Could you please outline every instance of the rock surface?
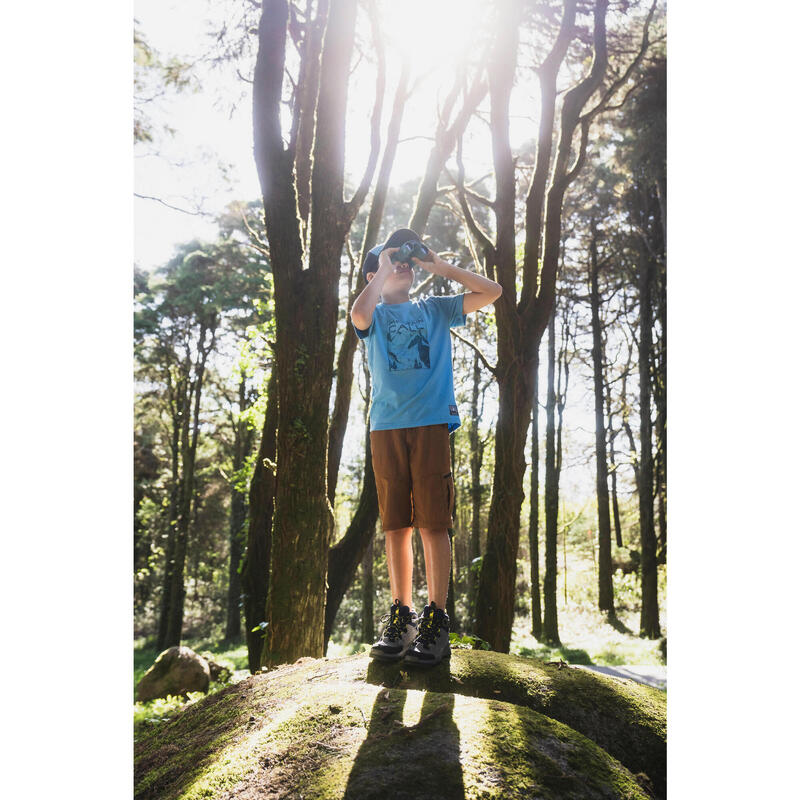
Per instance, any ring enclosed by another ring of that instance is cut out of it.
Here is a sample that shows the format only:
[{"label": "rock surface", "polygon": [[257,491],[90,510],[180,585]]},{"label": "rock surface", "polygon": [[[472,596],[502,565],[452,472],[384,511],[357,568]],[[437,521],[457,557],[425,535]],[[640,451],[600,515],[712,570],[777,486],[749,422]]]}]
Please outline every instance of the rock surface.
[{"label": "rock surface", "polygon": [[346,798],[353,800],[528,798],[576,799],[665,797],[666,791],[666,721],[664,693],[645,686],[567,667],[550,666],[534,659],[484,651],[454,650],[452,659],[427,672],[374,662],[363,654],[340,659],[305,659],[250,677],[188,707],[170,720],[142,733],[135,745],[135,798],[148,798],[273,798]]},{"label": "rock surface", "polygon": [[189,692],[203,691],[207,693],[210,681],[210,670],[208,662],[190,648],[183,646],[175,646],[161,652],[154,663],[141,679],[137,687],[137,701],[142,702],[170,695],[185,695]]}]

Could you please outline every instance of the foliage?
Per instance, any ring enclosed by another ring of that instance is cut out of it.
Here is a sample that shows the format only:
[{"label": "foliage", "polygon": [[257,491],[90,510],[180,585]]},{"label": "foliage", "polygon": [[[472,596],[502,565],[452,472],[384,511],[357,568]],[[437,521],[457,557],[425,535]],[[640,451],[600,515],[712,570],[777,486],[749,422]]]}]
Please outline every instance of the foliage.
[{"label": "foliage", "polygon": [[[135,412],[137,455],[135,474],[136,576],[136,628],[140,633],[152,631],[160,595],[166,539],[175,524],[177,496],[184,484],[188,465],[192,464],[191,532],[185,580],[188,607],[186,625],[188,632],[222,618],[227,600],[228,512],[231,490],[246,490],[255,454],[246,451],[243,466],[233,469],[233,445],[236,434],[248,430],[251,449],[264,409],[255,402],[264,379],[264,334],[272,320],[269,266],[264,254],[247,246],[240,232],[221,224],[221,236],[214,242],[191,241],[181,245],[168,263],[151,274],[135,271],[134,347],[137,388]],[[188,451],[190,414],[194,403],[199,402],[199,436],[193,460]],[[245,381],[243,408],[237,385]]]},{"label": "foliage", "polygon": [[[134,32],[134,143],[154,142],[155,126],[152,115],[148,110],[156,99],[165,95],[169,90],[180,92],[189,90],[198,91],[201,85],[193,73],[193,65],[174,56],[165,59],[151,45],[137,23]],[[174,135],[175,130],[167,124],[160,124],[160,130],[169,135]]]}]

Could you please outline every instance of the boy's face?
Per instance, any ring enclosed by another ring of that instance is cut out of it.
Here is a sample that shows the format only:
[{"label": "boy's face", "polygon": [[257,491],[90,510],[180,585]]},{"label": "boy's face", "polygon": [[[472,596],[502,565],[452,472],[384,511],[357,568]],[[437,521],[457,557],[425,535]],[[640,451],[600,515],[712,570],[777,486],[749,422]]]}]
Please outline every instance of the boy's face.
[{"label": "boy's face", "polygon": [[[394,268],[387,278],[384,284],[384,291],[389,290],[406,290],[410,289],[414,281],[414,275],[413,268],[405,263],[397,263]],[[367,272],[367,280],[371,281],[375,274],[374,272]]]}]

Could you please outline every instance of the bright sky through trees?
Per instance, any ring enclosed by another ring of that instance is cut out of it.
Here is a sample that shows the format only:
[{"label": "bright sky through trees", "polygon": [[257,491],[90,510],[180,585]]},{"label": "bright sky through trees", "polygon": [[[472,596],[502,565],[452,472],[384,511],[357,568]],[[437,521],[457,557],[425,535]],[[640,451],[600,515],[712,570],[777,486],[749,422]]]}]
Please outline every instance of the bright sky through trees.
[{"label": "bright sky through trees", "polygon": [[[253,65],[245,59],[213,70],[206,62],[195,67],[201,89],[179,93],[170,91],[146,104],[158,127],[167,124],[174,130],[174,135],[157,135],[155,142],[137,145],[135,163],[135,192],[155,199],[135,198],[135,262],[148,271],[169,260],[177,243],[216,236],[217,228],[212,219],[230,201],[257,199],[260,192],[252,149],[252,114],[251,85],[236,74],[236,68],[249,79]],[[387,80],[382,126],[382,145],[405,52],[412,59],[411,84],[419,80],[407,104],[390,184],[395,186],[421,176],[427,159],[438,111],[453,83],[455,63],[475,64],[480,56],[474,36],[487,29],[488,4],[473,0],[409,0],[380,3],[381,23],[385,31]],[[135,19],[147,42],[164,58],[175,56],[192,63],[210,51],[210,33],[231,22],[235,0],[199,3],[195,0],[135,0]],[[592,451],[594,422],[590,372],[571,377],[567,398],[564,433],[565,462],[561,480],[564,495],[585,497],[593,493],[593,463],[583,455]],[[356,43],[366,52],[359,62],[357,54],[349,87],[346,138],[346,171],[353,186],[361,177],[369,152],[369,122],[375,95],[376,62],[369,50],[372,38],[367,16],[359,11]],[[516,81],[511,96],[509,129],[512,149],[537,136],[539,89],[533,70],[524,68],[532,50],[522,41]],[[476,112],[483,122],[473,119],[464,136],[464,158],[467,180],[492,173],[492,149],[488,123],[489,101],[488,93]],[[546,388],[546,336],[541,348],[540,401],[544,403]],[[344,461],[359,458],[357,437],[346,437]],[[350,426],[363,417],[362,399],[355,397],[351,409]],[[487,398],[485,425],[496,412],[495,400]],[[558,83],[567,87],[573,78],[562,71]],[[167,207],[164,203],[190,211],[202,210],[205,214],[189,214]],[[541,409],[540,432],[545,430],[544,413]]]},{"label": "bright sky through trees", "polygon": [[[136,155],[135,192],[193,211],[199,203],[206,212],[215,213],[232,199],[255,199],[259,192],[252,151],[251,85],[237,77],[233,66],[212,70],[205,64],[199,66],[202,93],[170,93],[150,104],[175,131],[174,136],[160,137],[155,146],[144,145]],[[384,135],[404,50],[411,50],[412,79],[422,78],[407,105],[391,182],[396,185],[422,174],[430,146],[430,132],[437,117],[437,109],[452,86],[454,60],[464,57],[473,63],[478,55],[468,45],[482,25],[487,5],[476,0],[442,0],[434,3],[415,0],[409,3],[381,3],[384,25],[389,34],[386,53],[387,90],[384,102]],[[208,16],[198,16],[198,3],[187,0],[136,0],[135,15],[148,42],[165,57],[175,55],[192,62],[209,49],[208,33],[221,18],[220,3],[207,3]],[[215,229],[210,220],[171,209],[154,200],[136,198],[135,258],[140,267],[151,269],[171,256],[173,245],[195,236],[211,235]],[[374,98],[375,67],[364,60],[356,68],[349,87],[346,145],[346,171],[354,182],[361,175],[369,152],[369,119]],[[519,81],[512,94],[511,143],[514,148],[536,135],[539,90],[531,72]],[[464,159],[469,178],[491,171],[491,144],[488,125],[472,123],[465,134]],[[367,20],[360,14],[358,37],[366,46],[372,41]],[[479,115],[488,120],[488,95],[479,107]]]}]

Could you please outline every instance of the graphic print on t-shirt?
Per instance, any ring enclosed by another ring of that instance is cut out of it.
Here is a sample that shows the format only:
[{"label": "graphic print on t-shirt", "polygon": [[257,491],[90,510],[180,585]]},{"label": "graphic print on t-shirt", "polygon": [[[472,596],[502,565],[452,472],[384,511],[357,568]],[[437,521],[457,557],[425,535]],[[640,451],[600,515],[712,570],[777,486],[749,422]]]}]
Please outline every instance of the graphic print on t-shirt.
[{"label": "graphic print on t-shirt", "polygon": [[408,321],[403,321],[390,317],[386,326],[387,346],[390,371],[430,368],[430,359],[428,335],[424,319],[419,318]]}]

